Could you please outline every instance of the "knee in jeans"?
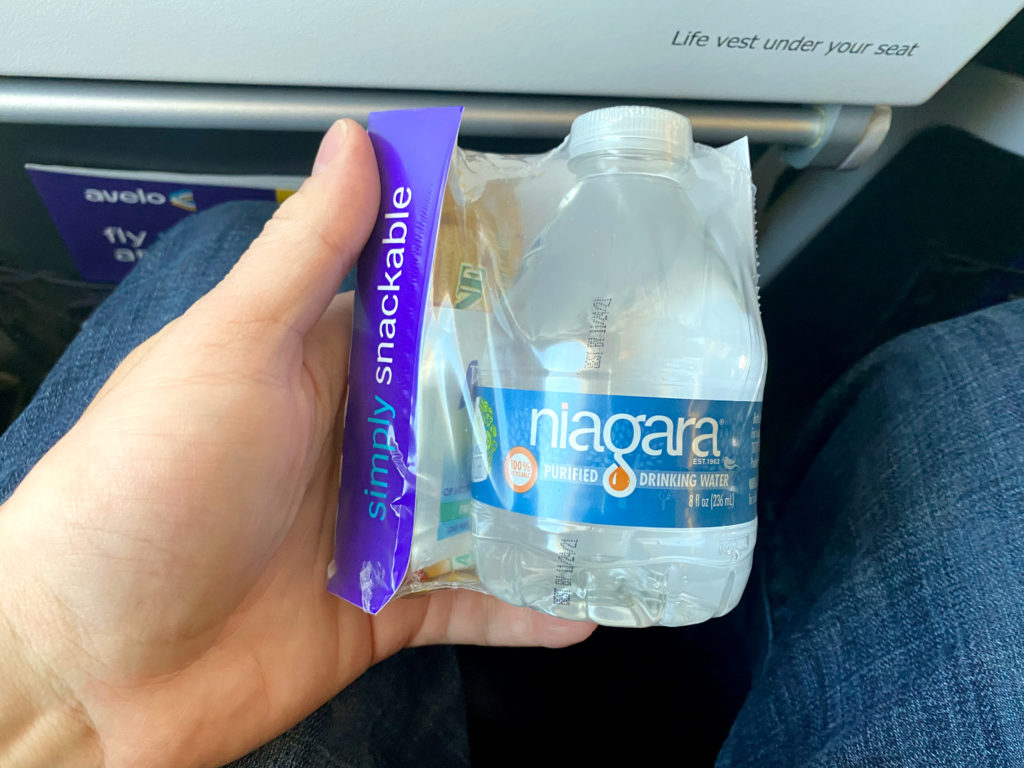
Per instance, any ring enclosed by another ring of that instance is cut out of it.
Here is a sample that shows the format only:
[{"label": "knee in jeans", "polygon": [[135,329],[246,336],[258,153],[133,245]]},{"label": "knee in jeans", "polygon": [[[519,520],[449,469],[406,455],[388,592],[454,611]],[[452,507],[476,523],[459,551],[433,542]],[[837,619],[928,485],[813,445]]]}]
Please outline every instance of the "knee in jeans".
[{"label": "knee in jeans", "polygon": [[269,201],[231,201],[186,217],[160,236],[136,271],[173,271],[181,279],[200,279],[211,276],[224,276],[259,233],[276,208],[276,204]]},{"label": "knee in jeans", "polygon": [[[934,398],[944,395],[951,397],[944,405],[952,406],[962,402],[961,394],[972,393],[979,402],[1009,395],[1017,402],[1021,402],[1021,372],[1024,368],[1024,300],[999,305],[961,317],[913,330],[884,344],[864,359],[855,371],[885,380],[893,394],[902,394],[906,398]],[[928,407],[937,408],[944,404],[934,400]]]}]

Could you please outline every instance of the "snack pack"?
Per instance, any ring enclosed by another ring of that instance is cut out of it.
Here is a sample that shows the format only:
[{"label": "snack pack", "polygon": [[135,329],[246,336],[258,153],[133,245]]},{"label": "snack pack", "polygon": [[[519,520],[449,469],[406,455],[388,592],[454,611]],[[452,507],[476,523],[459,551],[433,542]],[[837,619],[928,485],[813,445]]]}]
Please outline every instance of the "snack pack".
[{"label": "snack pack", "polygon": [[440,588],[473,588],[556,615],[620,626],[693,623],[728,611],[738,601],[747,578],[756,531],[756,478],[765,354],[757,302],[752,190],[746,140],[718,149],[693,144],[687,120],[673,113],[642,107],[612,108],[582,115],[564,144],[543,155],[503,155],[462,150],[457,145],[461,107],[373,113],[368,128],[381,172],[381,206],[375,228],[359,261],[335,554],[328,589],[372,614],[397,597]]}]

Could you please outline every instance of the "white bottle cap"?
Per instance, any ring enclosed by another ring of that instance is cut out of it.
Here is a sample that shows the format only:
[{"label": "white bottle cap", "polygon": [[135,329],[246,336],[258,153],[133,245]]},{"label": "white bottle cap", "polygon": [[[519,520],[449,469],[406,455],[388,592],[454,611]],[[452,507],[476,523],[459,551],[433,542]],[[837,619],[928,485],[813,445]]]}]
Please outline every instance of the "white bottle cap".
[{"label": "white bottle cap", "polygon": [[675,112],[663,109],[643,106],[620,106],[591,111],[577,117],[572,124],[569,141],[569,157],[573,158],[589,153],[610,150],[654,150],[683,158],[691,156],[693,144],[690,120]]}]

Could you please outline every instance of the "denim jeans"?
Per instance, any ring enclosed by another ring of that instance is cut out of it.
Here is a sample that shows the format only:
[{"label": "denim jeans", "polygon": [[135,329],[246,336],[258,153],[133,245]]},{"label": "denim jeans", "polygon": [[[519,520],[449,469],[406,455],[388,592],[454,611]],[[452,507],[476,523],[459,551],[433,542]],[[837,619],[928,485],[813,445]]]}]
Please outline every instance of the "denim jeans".
[{"label": "denim jeans", "polygon": [[[753,686],[718,758],[718,766],[1024,766],[1024,549],[1024,302],[1014,302],[907,334],[879,348],[853,369],[825,398],[788,457],[788,469],[762,502],[758,570],[749,596],[762,610]],[[166,235],[91,317],[21,417],[0,438],[0,499],[5,499],[44,452],[70,428],[121,358],[215,285],[257,234],[273,207],[262,203],[228,204],[187,220]],[[467,765],[469,758],[459,670],[450,648],[408,650],[377,666],[298,726],[234,764],[246,768],[273,766]]]}]

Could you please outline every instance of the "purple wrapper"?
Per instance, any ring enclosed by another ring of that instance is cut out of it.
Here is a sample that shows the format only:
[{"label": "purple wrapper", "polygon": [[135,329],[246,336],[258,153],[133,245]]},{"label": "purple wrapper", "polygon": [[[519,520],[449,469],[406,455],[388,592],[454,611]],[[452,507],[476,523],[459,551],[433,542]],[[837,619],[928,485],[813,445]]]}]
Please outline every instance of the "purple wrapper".
[{"label": "purple wrapper", "polygon": [[374,231],[359,260],[351,356],[349,391],[333,565],[328,590],[368,612],[375,614],[389,601],[402,582],[408,566],[415,508],[417,459],[414,424],[423,320],[445,185],[463,109],[459,107],[372,113],[367,126],[375,150],[381,179],[381,206]]}]

